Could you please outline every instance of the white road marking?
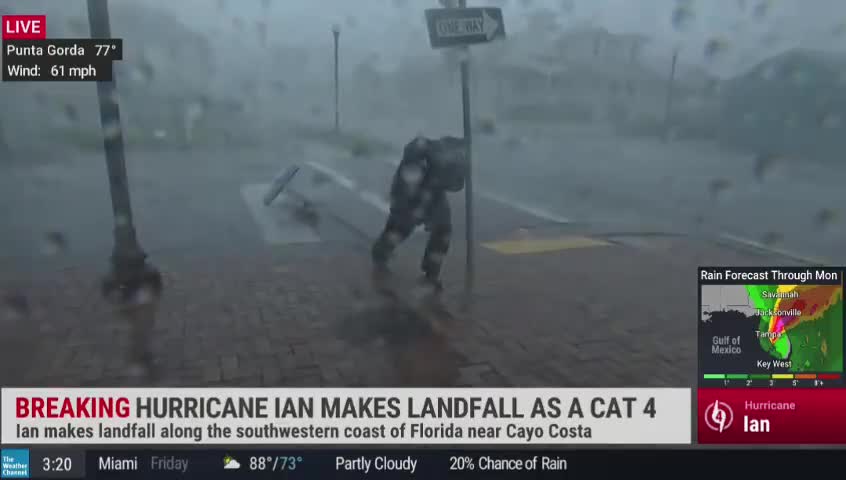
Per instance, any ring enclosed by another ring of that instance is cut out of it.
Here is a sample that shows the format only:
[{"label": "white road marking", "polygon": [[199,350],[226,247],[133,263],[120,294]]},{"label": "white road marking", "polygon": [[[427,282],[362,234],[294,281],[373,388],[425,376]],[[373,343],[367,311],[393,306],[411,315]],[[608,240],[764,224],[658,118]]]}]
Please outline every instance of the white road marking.
[{"label": "white road marking", "polygon": [[359,193],[359,195],[363,201],[375,207],[381,211],[386,214],[390,212],[390,204],[379,196],[372,192],[367,191],[363,191]]},{"label": "white road marking", "polygon": [[572,223],[569,219],[548,211],[539,207],[534,206],[518,201],[503,197],[495,193],[481,189],[480,188],[477,193],[482,197],[507,206],[515,210],[521,211],[530,215],[549,221],[556,223]]},{"label": "white road marking", "polygon": [[313,161],[307,161],[306,164],[318,171],[325,174],[338,184],[350,190],[356,191],[358,189],[355,181],[331,168]]},{"label": "white road marking", "polygon": [[[356,182],[337,170],[323,164],[313,161],[307,161],[306,165],[325,174],[337,184],[349,190],[365,203],[375,208],[385,215],[390,214],[390,203],[381,196],[371,191],[361,189],[357,188]],[[415,229],[411,235],[418,235],[423,233],[424,229]]]},{"label": "white road marking", "polygon": [[728,233],[720,233],[719,238],[759,250],[768,252],[807,264],[814,265],[833,265],[825,259],[812,258],[782,249],[768,246],[764,243]]},{"label": "white road marking", "polygon": [[270,184],[247,184],[241,186],[241,194],[266,243],[270,245],[275,245],[301,243],[315,243],[321,241],[319,235],[311,228],[292,219],[289,212],[285,211],[282,206],[288,198],[285,193],[280,194],[278,198],[271,205],[266,207],[263,203],[263,198]]}]

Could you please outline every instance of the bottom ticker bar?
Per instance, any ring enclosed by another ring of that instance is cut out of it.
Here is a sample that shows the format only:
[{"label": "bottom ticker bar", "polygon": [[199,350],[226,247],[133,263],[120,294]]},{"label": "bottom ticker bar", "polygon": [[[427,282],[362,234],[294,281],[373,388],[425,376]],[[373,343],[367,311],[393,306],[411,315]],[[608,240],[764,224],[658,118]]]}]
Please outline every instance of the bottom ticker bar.
[{"label": "bottom ticker bar", "polygon": [[[14,448],[3,448],[5,466],[21,468],[26,462],[29,476],[3,476],[7,478],[148,479],[167,478],[199,479],[222,478],[276,478],[299,479],[348,478],[427,478],[438,479],[461,478],[646,478],[667,473],[683,476],[692,470],[701,475],[711,474],[716,478],[730,478],[747,471],[760,475],[806,474],[809,464],[817,471],[842,472],[845,450],[801,450],[771,449],[767,450],[665,449],[652,448],[630,449],[489,450],[473,449],[437,450],[425,448],[394,450],[350,449],[340,450],[309,449],[265,450],[94,450],[85,452],[83,466],[72,463],[81,460],[84,454],[57,450]],[[790,462],[778,461],[790,457]]]}]

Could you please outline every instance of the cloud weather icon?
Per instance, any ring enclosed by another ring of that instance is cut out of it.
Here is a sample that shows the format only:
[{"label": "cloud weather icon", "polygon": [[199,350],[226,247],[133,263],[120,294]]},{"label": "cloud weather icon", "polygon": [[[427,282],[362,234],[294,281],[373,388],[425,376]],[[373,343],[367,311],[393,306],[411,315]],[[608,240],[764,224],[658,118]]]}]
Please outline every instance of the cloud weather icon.
[{"label": "cloud weather icon", "polygon": [[230,456],[226,456],[225,458],[224,456],[224,469],[227,470],[235,470],[240,469],[241,466],[239,462],[234,458]]}]

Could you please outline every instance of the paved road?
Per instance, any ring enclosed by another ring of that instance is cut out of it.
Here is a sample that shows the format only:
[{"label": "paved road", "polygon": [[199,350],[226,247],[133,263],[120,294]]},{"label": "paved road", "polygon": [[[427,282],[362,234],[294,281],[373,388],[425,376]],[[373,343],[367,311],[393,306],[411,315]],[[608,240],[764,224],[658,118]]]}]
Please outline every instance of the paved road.
[{"label": "paved road", "polygon": [[[475,204],[478,247],[477,307],[471,317],[459,316],[458,323],[432,324],[405,310],[387,310],[367,293],[367,245],[385,221],[385,194],[397,157],[356,158],[324,146],[309,143],[275,155],[246,152],[213,155],[176,152],[129,156],[140,238],[164,274],[166,287],[153,332],[157,376],[140,381],[162,385],[369,386],[407,385],[530,386],[680,386],[693,384],[695,360],[695,265],[787,263],[677,238],[639,237],[568,222],[555,213],[521,202],[482,183]],[[4,254],[0,290],[4,303],[0,315],[0,384],[122,385],[139,383],[124,359],[129,339],[125,320],[101,300],[95,285],[109,252],[111,223],[100,160],[81,157],[62,167],[54,165],[19,171],[3,177],[2,200],[8,211],[0,219],[0,241]],[[310,200],[318,214],[317,225],[274,205],[272,215],[256,201],[266,182],[293,158],[304,168],[292,184],[294,192]],[[463,277],[463,195],[453,197],[456,239],[445,271],[449,304],[455,308]],[[416,235],[396,259],[399,272],[413,273],[426,236]],[[509,255],[508,240],[536,247],[554,239],[553,251],[538,255]],[[67,243],[43,240],[49,231],[62,232]]]},{"label": "paved road", "polygon": [[[506,125],[491,135],[477,134],[474,138],[474,155],[478,182],[493,191],[507,196],[511,201],[530,205],[539,210],[576,221],[613,224],[621,228],[647,229],[715,236],[725,236],[833,264],[846,262],[841,246],[846,236],[846,225],[839,199],[841,186],[846,179],[846,169],[807,164],[800,159],[775,158],[760,163],[751,155],[735,153],[701,142],[673,142],[666,144],[650,139],[623,138],[597,128]],[[433,136],[461,132],[458,122],[426,120],[382,122],[373,119],[368,132],[393,140],[408,138],[418,132]]]},{"label": "paved road", "polygon": [[[227,153],[170,152],[130,153],[128,158],[136,224],[142,245],[152,256],[173,255],[196,255],[209,257],[289,244],[324,242],[345,242],[354,240],[349,230],[331,221],[314,223],[296,207],[300,204],[296,198],[280,198],[269,209],[260,204],[266,185],[296,154],[281,152],[236,151]],[[58,264],[105,262],[112,245],[111,231],[113,223],[103,158],[90,154],[67,159],[63,162],[16,168],[0,176],[0,263],[8,268],[52,267]]]}]

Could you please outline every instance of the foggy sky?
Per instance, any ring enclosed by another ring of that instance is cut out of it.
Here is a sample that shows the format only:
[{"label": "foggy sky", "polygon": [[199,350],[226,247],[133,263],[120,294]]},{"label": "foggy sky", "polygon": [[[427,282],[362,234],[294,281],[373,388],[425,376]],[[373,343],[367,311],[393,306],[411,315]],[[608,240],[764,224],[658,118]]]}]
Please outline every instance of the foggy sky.
[{"label": "foggy sky", "polygon": [[[839,0],[546,0],[470,1],[468,6],[502,5],[508,31],[514,34],[525,30],[529,14],[543,8],[556,13],[558,23],[565,27],[591,23],[622,33],[643,33],[655,38],[650,51],[659,54],[679,46],[686,63],[700,63],[712,70],[736,70],[744,65],[797,46],[818,49],[846,49],[846,35],[835,36],[831,33],[846,23],[846,2]],[[344,51],[356,56],[378,53],[388,65],[402,55],[426,55],[429,50],[421,9],[438,6],[436,0],[362,0],[270,0],[271,6],[267,17],[271,41],[295,45],[314,46],[331,45],[331,24],[342,26],[342,44]],[[260,0],[226,0],[227,17],[218,13],[216,0],[183,0],[178,2],[154,0],[175,10],[188,24],[228,26],[233,15],[248,20],[263,17]],[[722,65],[707,65],[701,54],[707,41],[714,38],[726,39],[730,47]],[[673,11],[682,4],[688,5],[692,15],[682,32],[672,22]],[[757,19],[754,14],[758,4],[767,4],[767,15]],[[563,7],[570,3],[573,7],[568,14]]]},{"label": "foggy sky", "polygon": [[[828,50],[846,50],[846,3],[842,0],[469,0],[469,6],[502,6],[509,35],[525,34],[529,16],[543,8],[563,28],[591,23],[617,33],[642,33],[653,37],[645,56],[665,62],[674,48],[681,48],[681,64],[701,65],[715,74],[728,75],[740,72],[767,57],[797,47]],[[110,0],[114,3],[144,3],[171,11],[184,23],[220,42],[230,38],[245,37],[238,48],[252,51],[221,52],[222,56],[251,57],[262,52],[255,43],[255,21],[265,21],[268,26],[268,40],[273,45],[305,47],[330,52],[332,43],[331,25],[341,25],[342,66],[349,66],[367,58],[380,57],[382,68],[391,69],[399,58],[436,55],[429,49],[422,9],[439,6],[436,0],[248,0]],[[37,4],[48,1],[52,8],[61,3],[63,8],[78,14],[84,11],[84,0],[32,0],[26,3],[15,0],[0,0],[0,4],[14,5],[16,13],[40,13]],[[728,46],[718,62],[703,58],[704,47],[710,39],[723,39]],[[687,5],[692,14],[681,31],[672,22],[673,13],[680,5]],[[241,18],[246,33],[238,33],[232,27],[234,17]],[[767,4],[767,13],[761,19],[755,16],[758,5]],[[839,27],[841,35],[833,34]]]}]

